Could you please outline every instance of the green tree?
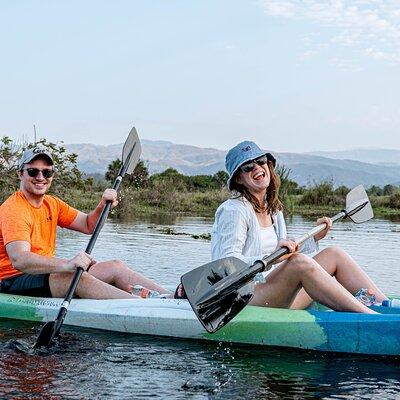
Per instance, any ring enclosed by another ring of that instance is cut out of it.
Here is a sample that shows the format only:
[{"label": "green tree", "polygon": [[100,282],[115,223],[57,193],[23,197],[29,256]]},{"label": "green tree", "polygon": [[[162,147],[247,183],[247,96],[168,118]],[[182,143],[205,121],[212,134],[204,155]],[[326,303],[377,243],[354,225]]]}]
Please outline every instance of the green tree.
[{"label": "green tree", "polygon": [[19,181],[17,173],[19,160],[23,152],[27,149],[37,147],[41,147],[50,153],[53,159],[56,172],[56,178],[53,182],[51,189],[52,193],[59,195],[66,193],[70,189],[87,189],[91,185],[91,180],[86,180],[77,167],[77,154],[68,154],[64,146],[50,142],[45,139],[40,140],[36,144],[32,143],[21,145],[16,144],[9,137],[5,136],[0,139],[0,186],[2,195],[1,199],[2,201],[11,193],[17,189],[19,185]]},{"label": "green tree", "polygon": [[222,170],[219,171],[213,175],[213,179],[216,183],[219,188],[225,188],[227,185],[227,181],[229,177],[229,175],[226,171]]},{"label": "green tree", "polygon": [[381,187],[374,185],[367,190],[368,195],[373,196],[373,195],[378,196],[382,196],[383,194],[383,189]]},{"label": "green tree", "polygon": [[398,188],[396,186],[389,184],[388,184],[383,187],[383,195],[385,196],[389,196],[393,194],[397,191]]},{"label": "green tree", "polygon": [[[140,160],[136,166],[132,174],[125,176],[123,182],[125,187],[133,186],[136,189],[145,188],[149,180],[149,174],[147,166],[145,165],[144,161]],[[105,179],[110,182],[114,182],[116,178],[122,163],[119,158],[109,163],[107,171],[105,175]]]},{"label": "green tree", "polygon": [[187,176],[185,177],[188,184],[188,187],[192,190],[198,190],[203,191],[212,189],[216,189],[218,187],[215,181],[211,175],[195,175],[193,176]]},{"label": "green tree", "polygon": [[0,202],[2,202],[11,193],[18,188],[19,182],[17,174],[18,166],[18,162],[21,156],[22,152],[20,146],[15,145],[10,137],[4,135],[0,140],[0,191],[1,189]]},{"label": "green tree", "polygon": [[349,193],[350,189],[343,185],[341,185],[334,190],[334,194],[341,196],[345,196]]},{"label": "green tree", "polygon": [[154,174],[150,177],[150,183],[159,187],[160,181],[167,187],[171,190],[173,189],[179,191],[189,190],[187,179],[186,176],[182,174],[173,168],[169,168],[164,171],[160,173]]},{"label": "green tree", "polygon": [[113,161],[109,164],[105,175],[105,179],[110,182],[113,182],[116,178],[119,170],[122,164],[121,160],[118,157],[117,159]]},{"label": "green tree", "polygon": [[300,201],[300,205],[314,205],[335,206],[339,206],[343,204],[343,196],[334,193],[333,182],[331,181],[323,181],[306,190],[303,195]]}]

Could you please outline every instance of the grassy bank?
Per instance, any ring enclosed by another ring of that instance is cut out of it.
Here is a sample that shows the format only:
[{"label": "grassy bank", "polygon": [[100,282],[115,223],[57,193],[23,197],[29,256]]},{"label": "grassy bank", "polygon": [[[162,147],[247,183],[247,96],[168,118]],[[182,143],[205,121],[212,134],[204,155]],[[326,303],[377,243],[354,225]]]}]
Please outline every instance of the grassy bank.
[{"label": "grassy bank", "polygon": [[[147,216],[153,214],[180,213],[190,215],[213,216],[218,206],[230,196],[227,190],[189,191],[177,191],[171,188],[161,187],[156,190],[152,188],[147,188],[136,190],[122,189],[120,193],[120,204],[113,212],[114,216],[120,218],[129,218],[135,216]],[[311,218],[334,214],[342,209],[345,204],[345,196],[339,196],[322,204],[309,204],[305,202],[308,198],[306,194],[301,195],[287,195],[284,200],[287,215],[299,214]],[[80,210],[90,211],[98,204],[102,191],[69,190],[64,193],[63,199]],[[369,196],[376,216],[380,218],[400,218],[400,208],[391,202],[391,196]]]}]

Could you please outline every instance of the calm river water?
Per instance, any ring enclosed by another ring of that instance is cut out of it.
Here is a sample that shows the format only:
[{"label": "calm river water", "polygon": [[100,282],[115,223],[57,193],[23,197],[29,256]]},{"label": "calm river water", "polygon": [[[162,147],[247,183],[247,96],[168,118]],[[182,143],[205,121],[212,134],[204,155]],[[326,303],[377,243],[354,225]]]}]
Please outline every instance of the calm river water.
[{"label": "calm river water", "polygon": [[[55,353],[43,355],[29,355],[18,353],[10,347],[9,340],[15,338],[33,341],[40,328],[35,324],[17,321],[0,320],[0,399],[130,399],[136,398],[207,399],[301,399],[305,398],[366,399],[377,398],[400,399],[400,360],[343,355],[331,355],[302,351],[209,343],[145,336],[120,334],[84,329],[65,328],[62,343]],[[181,274],[210,260],[210,242],[190,236],[211,232],[212,219],[170,216],[146,221],[108,222],[103,229],[94,252],[96,260],[121,258],[134,268],[169,287],[175,287]],[[387,293],[400,293],[399,259],[400,255],[400,223],[376,219],[365,224],[338,223],[320,246],[338,245],[348,251]],[[88,237],[64,230],[59,236],[59,256],[68,257],[85,248]],[[313,226],[313,222],[297,216],[288,221],[290,236],[298,236]],[[167,227],[182,235],[166,234]]]}]

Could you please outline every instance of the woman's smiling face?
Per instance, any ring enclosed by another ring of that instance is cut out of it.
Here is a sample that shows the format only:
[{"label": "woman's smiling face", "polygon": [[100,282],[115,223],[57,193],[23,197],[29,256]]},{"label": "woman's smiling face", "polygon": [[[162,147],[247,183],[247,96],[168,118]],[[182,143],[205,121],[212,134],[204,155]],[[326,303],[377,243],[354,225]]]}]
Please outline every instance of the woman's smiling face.
[{"label": "woman's smiling face", "polygon": [[245,172],[241,170],[237,178],[237,183],[238,183],[244,186],[252,193],[258,193],[262,192],[266,190],[270,183],[270,174],[268,166],[268,163],[260,165],[255,162],[253,164],[253,168],[250,172]]}]

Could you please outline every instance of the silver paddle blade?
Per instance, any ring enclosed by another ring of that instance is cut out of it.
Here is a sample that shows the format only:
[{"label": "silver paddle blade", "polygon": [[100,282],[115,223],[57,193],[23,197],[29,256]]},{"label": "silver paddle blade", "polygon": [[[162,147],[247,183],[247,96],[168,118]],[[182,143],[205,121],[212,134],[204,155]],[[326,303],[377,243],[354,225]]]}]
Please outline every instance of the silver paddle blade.
[{"label": "silver paddle blade", "polygon": [[373,218],[374,214],[373,213],[372,207],[367,194],[363,186],[359,185],[351,190],[347,195],[346,200],[346,210],[350,219],[355,223],[359,224],[367,221]]},{"label": "silver paddle blade", "polygon": [[141,153],[141,144],[135,127],[133,127],[130,132],[128,137],[123,147],[122,156],[122,164],[124,164],[133,148],[133,151],[129,161],[129,165],[126,171],[127,174],[131,174],[135,168],[139,160]]}]

